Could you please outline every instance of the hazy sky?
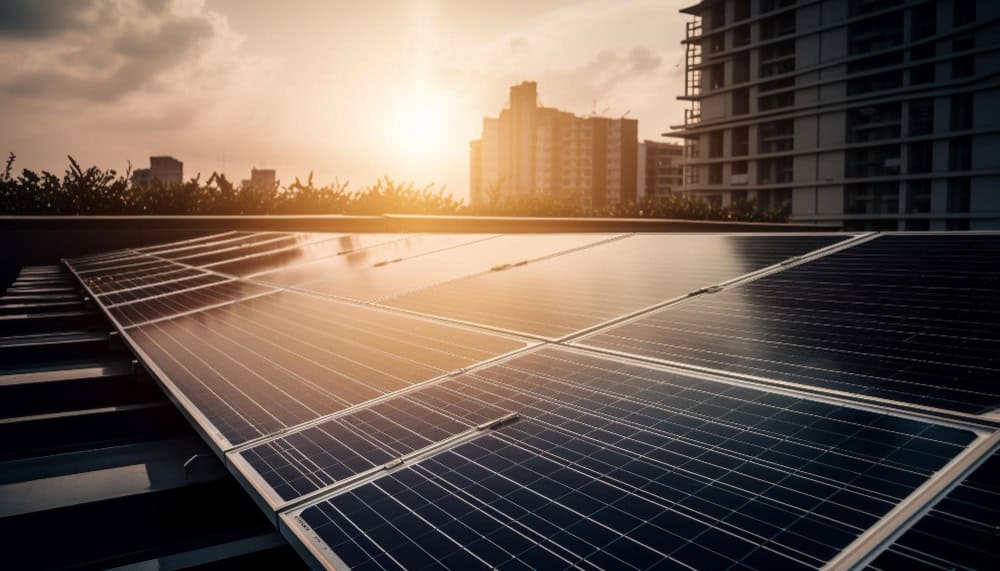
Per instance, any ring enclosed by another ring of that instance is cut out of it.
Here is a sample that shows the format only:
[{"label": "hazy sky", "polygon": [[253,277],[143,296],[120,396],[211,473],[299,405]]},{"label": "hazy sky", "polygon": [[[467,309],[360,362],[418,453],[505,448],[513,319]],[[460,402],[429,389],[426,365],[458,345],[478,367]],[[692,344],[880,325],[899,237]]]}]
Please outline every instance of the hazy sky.
[{"label": "hazy sky", "polygon": [[639,119],[640,138],[652,138],[682,120],[683,105],[674,99],[682,88],[683,68],[680,44],[685,18],[676,11],[686,3],[673,0],[507,0],[492,2],[476,0],[0,0],[0,152],[15,151],[19,167],[63,171],[68,153],[82,163],[123,170],[127,161],[144,168],[150,154],[170,154],[184,161],[186,176],[220,170],[237,180],[247,177],[251,166],[276,168],[283,183],[314,170],[316,182],[349,181],[357,188],[384,174],[419,183],[436,182],[465,197],[468,185],[468,141],[479,136],[482,116],[496,116],[506,101],[508,87],[523,80],[537,80],[542,104],[582,114],[598,111]]}]

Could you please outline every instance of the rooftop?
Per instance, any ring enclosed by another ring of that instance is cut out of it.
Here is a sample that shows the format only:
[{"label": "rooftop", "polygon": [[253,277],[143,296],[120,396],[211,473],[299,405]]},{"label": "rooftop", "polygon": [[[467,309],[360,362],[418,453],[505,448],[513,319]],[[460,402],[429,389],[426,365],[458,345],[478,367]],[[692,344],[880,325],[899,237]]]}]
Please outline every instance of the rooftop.
[{"label": "rooftop", "polygon": [[[919,564],[993,569],[998,565],[1000,387],[997,383],[1000,233],[606,232],[449,233],[229,231],[66,259],[61,267],[25,267],[4,299],[11,352],[2,388],[35,386],[34,392],[8,392],[7,426],[32,439],[12,436],[3,521],[87,522],[119,495],[165,497],[166,490],[184,490],[192,508],[176,521],[237,514],[241,523],[210,521],[236,535],[218,538],[198,525],[180,553],[252,557],[289,562],[288,546],[312,567],[583,567],[913,568]],[[111,407],[122,421],[89,441],[95,410]],[[70,520],[49,516],[49,502],[88,506],[92,497],[100,503]],[[119,555],[116,564],[179,557],[163,547],[154,555]],[[47,484],[52,465],[73,473],[72,485]],[[150,481],[115,476],[141,463]],[[127,519],[149,509],[130,503],[114,512]],[[14,491],[46,484],[54,491],[33,497]],[[86,450],[86,464],[74,464],[66,447]],[[70,352],[54,360],[46,342]]]}]

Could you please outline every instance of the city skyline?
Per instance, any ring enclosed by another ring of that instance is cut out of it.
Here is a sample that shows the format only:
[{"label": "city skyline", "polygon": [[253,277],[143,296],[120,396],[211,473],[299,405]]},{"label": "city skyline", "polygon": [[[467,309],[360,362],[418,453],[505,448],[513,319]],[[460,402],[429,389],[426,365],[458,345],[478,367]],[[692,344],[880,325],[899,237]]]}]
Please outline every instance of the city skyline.
[{"label": "city skyline", "polygon": [[639,139],[655,139],[681,116],[684,105],[674,99],[683,81],[682,49],[670,27],[682,30],[686,17],[665,2],[519,2],[489,7],[437,1],[395,2],[354,11],[345,3],[312,3],[292,11],[271,5],[220,0],[177,2],[81,2],[76,12],[38,1],[28,11],[10,10],[0,18],[0,58],[13,73],[0,83],[0,121],[8,126],[1,150],[18,154],[18,167],[61,172],[68,153],[81,162],[124,171],[129,161],[137,169],[152,155],[171,155],[185,162],[185,177],[218,171],[237,181],[251,168],[277,169],[286,181],[314,172],[317,182],[349,181],[357,188],[382,176],[446,186],[456,197],[469,198],[468,141],[478,136],[482,118],[504,105],[507,87],[527,79],[544,85],[545,105],[584,115],[595,111],[640,118]]}]

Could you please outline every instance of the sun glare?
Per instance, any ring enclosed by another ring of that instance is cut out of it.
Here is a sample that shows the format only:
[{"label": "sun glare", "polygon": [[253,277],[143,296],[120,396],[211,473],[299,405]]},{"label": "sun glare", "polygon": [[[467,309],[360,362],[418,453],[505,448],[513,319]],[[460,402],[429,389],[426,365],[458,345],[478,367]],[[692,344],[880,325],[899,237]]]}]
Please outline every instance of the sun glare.
[{"label": "sun glare", "polygon": [[400,93],[394,102],[390,119],[391,139],[396,152],[401,158],[414,159],[427,159],[439,157],[444,153],[449,142],[452,118],[451,109],[451,96],[445,91],[428,88],[414,88]]}]

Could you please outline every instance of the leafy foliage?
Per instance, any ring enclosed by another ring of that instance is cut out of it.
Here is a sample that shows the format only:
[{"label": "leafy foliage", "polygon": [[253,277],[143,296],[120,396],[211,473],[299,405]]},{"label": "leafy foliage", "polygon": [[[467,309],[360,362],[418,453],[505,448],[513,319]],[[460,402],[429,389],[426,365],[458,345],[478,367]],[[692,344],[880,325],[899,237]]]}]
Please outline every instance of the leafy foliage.
[{"label": "leafy foliage", "polygon": [[61,177],[46,171],[39,173],[26,169],[14,175],[15,154],[10,153],[0,180],[0,214],[21,215],[121,215],[134,214],[184,215],[321,214],[377,215],[395,213],[434,215],[487,215],[496,216],[664,218],[742,221],[784,221],[788,215],[787,209],[760,213],[751,201],[724,208],[678,195],[640,203],[619,204],[589,210],[573,199],[561,200],[547,196],[512,197],[504,195],[501,185],[488,189],[483,205],[467,205],[433,183],[422,187],[385,177],[359,190],[349,190],[348,183],[337,182],[317,187],[311,173],[304,183],[297,177],[291,185],[266,188],[232,183],[223,174],[214,173],[202,184],[199,175],[181,184],[166,184],[159,182],[143,186],[130,184],[130,169],[123,174],[91,166],[85,170],[70,156],[70,166]]}]

